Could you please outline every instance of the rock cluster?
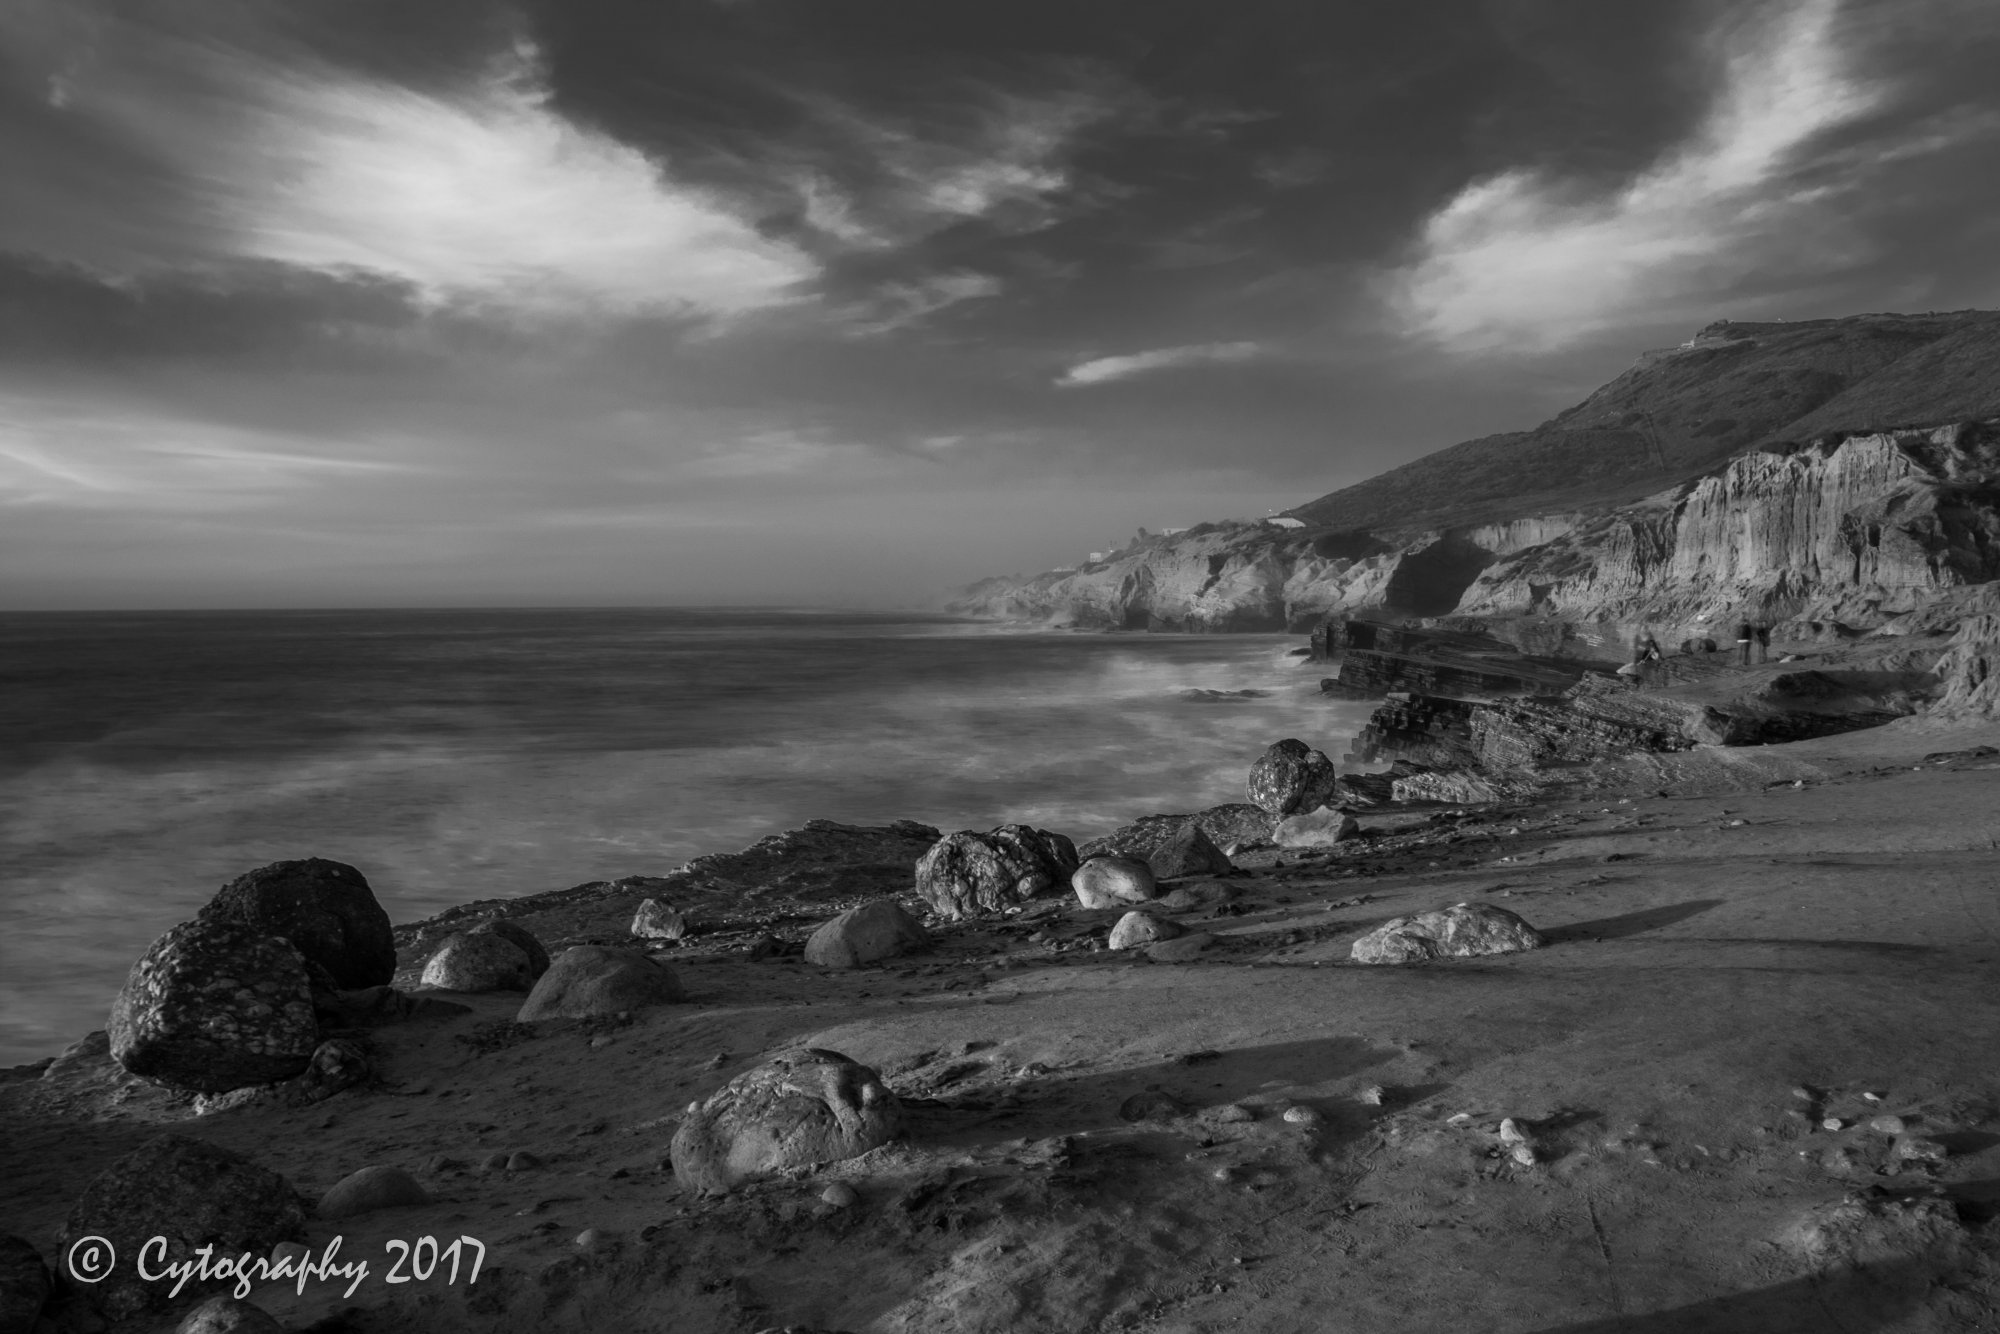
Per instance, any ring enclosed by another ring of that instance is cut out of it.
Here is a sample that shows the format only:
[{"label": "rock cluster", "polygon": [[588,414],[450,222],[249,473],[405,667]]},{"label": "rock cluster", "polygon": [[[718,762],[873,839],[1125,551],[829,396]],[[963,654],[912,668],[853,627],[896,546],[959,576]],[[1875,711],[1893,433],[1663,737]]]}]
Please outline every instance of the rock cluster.
[{"label": "rock cluster", "polygon": [[916,891],[934,912],[951,921],[999,911],[1024,902],[1067,882],[1079,864],[1076,848],[1065,836],[1019,824],[1001,826],[985,834],[965,830],[943,838],[926,852],[916,866]]}]

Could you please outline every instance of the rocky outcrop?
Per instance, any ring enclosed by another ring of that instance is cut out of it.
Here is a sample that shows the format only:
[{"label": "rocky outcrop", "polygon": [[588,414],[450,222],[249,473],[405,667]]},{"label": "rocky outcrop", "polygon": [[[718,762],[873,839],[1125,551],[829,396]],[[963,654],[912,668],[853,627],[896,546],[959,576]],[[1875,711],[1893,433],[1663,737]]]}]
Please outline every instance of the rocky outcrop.
[{"label": "rocky outcrop", "polygon": [[1184,824],[1197,824],[1219,847],[1268,843],[1274,818],[1255,804],[1231,802],[1191,814],[1167,814],[1148,816],[1078,847],[1083,858],[1115,854],[1144,859],[1179,832]]},{"label": "rocky outcrop", "polygon": [[[166,1304],[174,1279],[145,1280],[135,1262],[141,1247],[155,1237],[164,1239],[149,1257],[149,1271],[158,1274],[170,1264],[192,1260],[199,1247],[212,1246],[214,1255],[265,1254],[278,1242],[303,1240],[305,1217],[298,1195],[284,1178],[228,1150],[183,1136],[159,1135],[113,1163],[89,1183],[67,1216],[56,1254],[69,1257],[73,1246],[87,1236],[109,1240],[117,1258],[107,1277],[87,1290],[93,1303],[106,1315],[118,1320]],[[229,1285],[227,1280],[191,1280],[182,1295]]]},{"label": "rocky outcrop", "polygon": [[320,1039],[304,958],[288,941],[241,925],[198,918],[169,930],[138,960],[113,1005],[108,1027],[111,1054],[130,1073],[190,1091],[214,1093],[287,1079],[305,1070]]},{"label": "rocky outcrop", "polygon": [[750,895],[813,899],[853,898],[907,892],[913,865],[941,838],[939,829],[913,821],[899,820],[887,826],[867,827],[814,818],[799,829],[768,836],[743,851],[694,858],[671,879],[735,897]]},{"label": "rocky outcrop", "polygon": [[675,1179],[687,1190],[722,1193],[740,1183],[792,1169],[849,1159],[897,1139],[905,1132],[901,1104],[873,1070],[837,1052],[804,1048],[780,1054],[729,1082],[706,1100],[691,1107],[672,1138],[670,1153]]},{"label": "rocky outcrop", "polygon": [[319,858],[276,862],[247,873],[222,888],[198,915],[204,919],[231,922],[289,940],[311,965],[324,970],[336,990],[360,988],[391,983],[396,969],[396,953],[391,922],[361,873],[350,865]]},{"label": "rocky outcrop", "polygon": [[2000,711],[2000,616],[1980,615],[1963,621],[1934,669],[1942,690],[1932,710],[1947,717],[1990,718]]},{"label": "rocky outcrop", "polygon": [[1664,643],[1708,633],[1741,615],[1765,623],[1835,619],[1864,629],[1926,604],[1948,590],[2000,578],[2000,434],[1987,424],[1964,424],[1919,431],[1894,431],[1829,439],[1793,451],[1750,453],[1706,477],[1580,525],[1554,541],[1498,561],[1468,590],[1457,611],[1490,618],[1534,614],[1555,620],[1607,622],[1621,635],[1646,627]]},{"label": "rocky outcrop", "polygon": [[1458,904],[1451,908],[1394,919],[1357,940],[1352,947],[1353,961],[1364,964],[1400,964],[1438,958],[1481,956],[1540,948],[1545,942],[1543,936],[1518,915],[1490,905]]},{"label": "rocky outcrop", "polygon": [[953,920],[994,912],[1018,905],[1066,882],[1079,864],[1076,848],[1066,836],[1022,825],[1006,825],[984,834],[964,830],[938,841],[916,864],[916,891],[939,916]]}]

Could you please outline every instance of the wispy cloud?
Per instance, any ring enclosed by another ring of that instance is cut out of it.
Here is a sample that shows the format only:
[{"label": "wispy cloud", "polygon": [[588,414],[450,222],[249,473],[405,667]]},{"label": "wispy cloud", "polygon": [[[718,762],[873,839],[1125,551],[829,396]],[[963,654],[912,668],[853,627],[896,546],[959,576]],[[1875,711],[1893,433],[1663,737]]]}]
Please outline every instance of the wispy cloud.
[{"label": "wispy cloud", "polygon": [[1252,360],[1263,354],[1263,346],[1257,342],[1238,341],[1179,346],[1088,360],[1070,368],[1055,381],[1059,386],[1070,387],[1101,384],[1162,370],[1205,364],[1240,363]]},{"label": "wispy cloud", "polygon": [[1613,323],[1630,323],[1635,311],[1659,316],[1661,305],[1711,301],[1753,272],[1768,276],[1838,263],[1853,243],[1831,219],[1839,182],[1809,171],[1817,142],[1871,112],[1883,94],[1848,69],[1842,55],[1838,0],[1800,0],[1760,28],[1722,30],[1714,38],[1722,75],[1718,95],[1692,141],[1607,197],[1545,171],[1519,168],[1473,182],[1422,224],[1416,259],[1393,276],[1393,299],[1408,329],[1468,351],[1508,346],[1539,350],[1577,342]]},{"label": "wispy cloud", "polygon": [[[524,43],[494,62],[483,76],[443,91],[405,87],[288,52],[282,59],[239,47],[157,35],[148,54],[121,62],[115,49],[66,80],[58,105],[68,114],[101,122],[132,141],[146,142],[198,192],[222,258],[268,260],[318,270],[364,269],[410,282],[434,300],[480,302],[505,306],[731,314],[794,300],[819,266],[796,246],[764,236],[724,198],[674,179],[670,164],[564,116],[552,106],[535,49]],[[173,113],[161,115],[158,81],[169,72],[204,95],[173,99]]]}]

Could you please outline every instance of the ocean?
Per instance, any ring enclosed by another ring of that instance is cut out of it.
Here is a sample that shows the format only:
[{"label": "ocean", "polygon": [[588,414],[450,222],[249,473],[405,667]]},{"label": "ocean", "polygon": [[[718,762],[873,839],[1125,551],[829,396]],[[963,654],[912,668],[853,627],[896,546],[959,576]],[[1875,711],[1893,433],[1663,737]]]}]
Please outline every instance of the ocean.
[{"label": "ocean", "polygon": [[664,874],[699,853],[730,851],[815,817],[872,825],[909,817],[949,830],[1024,821],[1084,840],[1143,815],[1241,800],[1246,768],[1269,742],[1296,735],[1338,758],[1365,719],[1365,706],[1318,695],[1315,667],[1287,654],[1302,638],[1028,632],[937,616],[750,609],[575,609],[0,614],[0,1066],[51,1054],[104,1021],[109,1002],[146,945],[241,872],[275,860],[321,855],[360,867],[394,921],[413,920],[469,899],[523,895],[631,874]]}]

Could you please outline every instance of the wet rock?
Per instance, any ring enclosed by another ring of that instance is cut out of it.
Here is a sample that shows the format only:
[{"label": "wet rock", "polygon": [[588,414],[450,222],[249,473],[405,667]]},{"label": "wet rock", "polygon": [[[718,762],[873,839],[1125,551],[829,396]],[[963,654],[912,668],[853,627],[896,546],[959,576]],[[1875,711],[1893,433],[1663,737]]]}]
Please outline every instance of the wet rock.
[{"label": "wet rock", "polygon": [[723,1192],[742,1182],[795,1168],[849,1159],[900,1137],[905,1129],[902,1106],[873,1070],[835,1052],[801,1047],[781,1054],[735,1078],[702,1103],[692,1106],[671,1140],[671,1159],[676,1180],[690,1190]]},{"label": "wet rock", "polygon": [[1185,826],[1150,855],[1148,861],[1156,880],[1167,880],[1200,875],[1229,874],[1236,868],[1198,825],[1190,824]]},{"label": "wet rock", "polygon": [[1272,745],[1252,766],[1247,781],[1247,794],[1251,802],[1273,816],[1279,818],[1317,810],[1335,795],[1338,775],[1332,762],[1321,752],[1314,750],[1300,740],[1288,738]]},{"label": "wet rock", "polygon": [[[63,1226],[56,1253],[78,1263],[71,1247],[86,1237],[102,1237],[114,1246],[118,1261],[108,1277],[88,1289],[88,1299],[113,1320],[166,1304],[173,1279],[148,1281],[140,1277],[135,1262],[141,1247],[154,1237],[164,1237],[165,1252],[148,1254],[152,1273],[166,1264],[194,1259],[196,1248],[213,1244],[216,1254],[266,1253],[279,1242],[303,1240],[305,1215],[297,1194],[284,1178],[238,1155],[204,1142],[169,1134],[155,1137],[112,1163],[85,1188]],[[182,1291],[198,1293],[228,1284],[194,1280]]]},{"label": "wet rock", "polygon": [[1303,848],[1326,847],[1354,837],[1359,833],[1358,822],[1351,816],[1335,810],[1323,809],[1284,818],[1274,829],[1273,839],[1282,848]]},{"label": "wet rock", "polygon": [[1191,961],[1216,941],[1216,937],[1208,933],[1194,933],[1171,940],[1158,942],[1142,947],[1148,959],[1161,963],[1177,963]]},{"label": "wet rock", "polygon": [[25,1239],[14,1235],[0,1235],[0,1334],[26,1334],[33,1329],[53,1290],[50,1273],[36,1248]]},{"label": "wet rock", "polygon": [[1118,920],[1109,935],[1108,948],[1112,950],[1130,950],[1160,941],[1173,940],[1186,934],[1184,927],[1169,918],[1145,911],[1130,911]]},{"label": "wet rock", "polygon": [[1437,958],[1482,956],[1537,948],[1545,943],[1543,936],[1516,914],[1490,905],[1459,904],[1447,909],[1394,919],[1357,940],[1351,949],[1354,962],[1369,964],[1397,964]]},{"label": "wet rock", "polygon": [[388,1208],[422,1205],[430,1202],[430,1196],[409,1173],[395,1166],[375,1165],[358,1170],[341,1179],[319,1201],[316,1212],[320,1218],[332,1220],[354,1217]]},{"label": "wet rock", "polygon": [[804,956],[808,963],[827,968],[850,968],[929,946],[930,937],[921,924],[893,900],[884,898],[852,908],[818,927],[805,943]]},{"label": "wet rock", "polygon": [[337,990],[390,984],[397,965],[391,922],[361,873],[352,866],[321,858],[275,862],[247,873],[223,887],[199,913],[201,919],[231,922],[289,940],[308,962],[325,970]]},{"label": "wet rock", "polygon": [[1092,856],[1083,862],[1071,876],[1070,883],[1081,905],[1088,909],[1103,909],[1153,900],[1158,892],[1152,869],[1144,860],[1120,855]]},{"label": "wet rock", "polygon": [[494,935],[506,940],[520,949],[529,959],[531,979],[537,979],[547,971],[552,960],[540,939],[526,929],[506,919],[497,917],[487,919],[472,927],[468,933],[475,936]]},{"label": "wet rock", "polygon": [[108,1027],[110,1054],[130,1073],[187,1090],[214,1093],[291,1078],[305,1069],[320,1039],[305,962],[298,951],[284,939],[233,923],[198,918],[165,932],[134,966],[112,1009]]},{"label": "wet rock", "polygon": [[272,1316],[257,1306],[228,1294],[219,1294],[194,1307],[176,1328],[176,1334],[283,1334],[284,1327]]},{"label": "wet rock", "polygon": [[557,1018],[585,1018],[682,1000],[685,995],[675,972],[636,950],[577,945],[564,952],[534,986],[517,1015],[518,1023]]},{"label": "wet rock", "polygon": [[427,961],[421,976],[422,986],[455,992],[476,993],[507,990],[528,991],[535,982],[530,956],[516,944],[498,933],[465,933],[450,934]]},{"label": "wet rock", "polygon": [[630,932],[635,937],[676,941],[684,939],[690,924],[688,915],[655,898],[647,898],[640,904],[631,923]]},{"label": "wet rock", "polygon": [[984,834],[965,830],[945,837],[926,852],[916,866],[916,891],[942,918],[956,920],[994,912],[1029,900],[1066,881],[1079,866],[1074,844],[1062,835],[1021,825],[1006,825]]}]

